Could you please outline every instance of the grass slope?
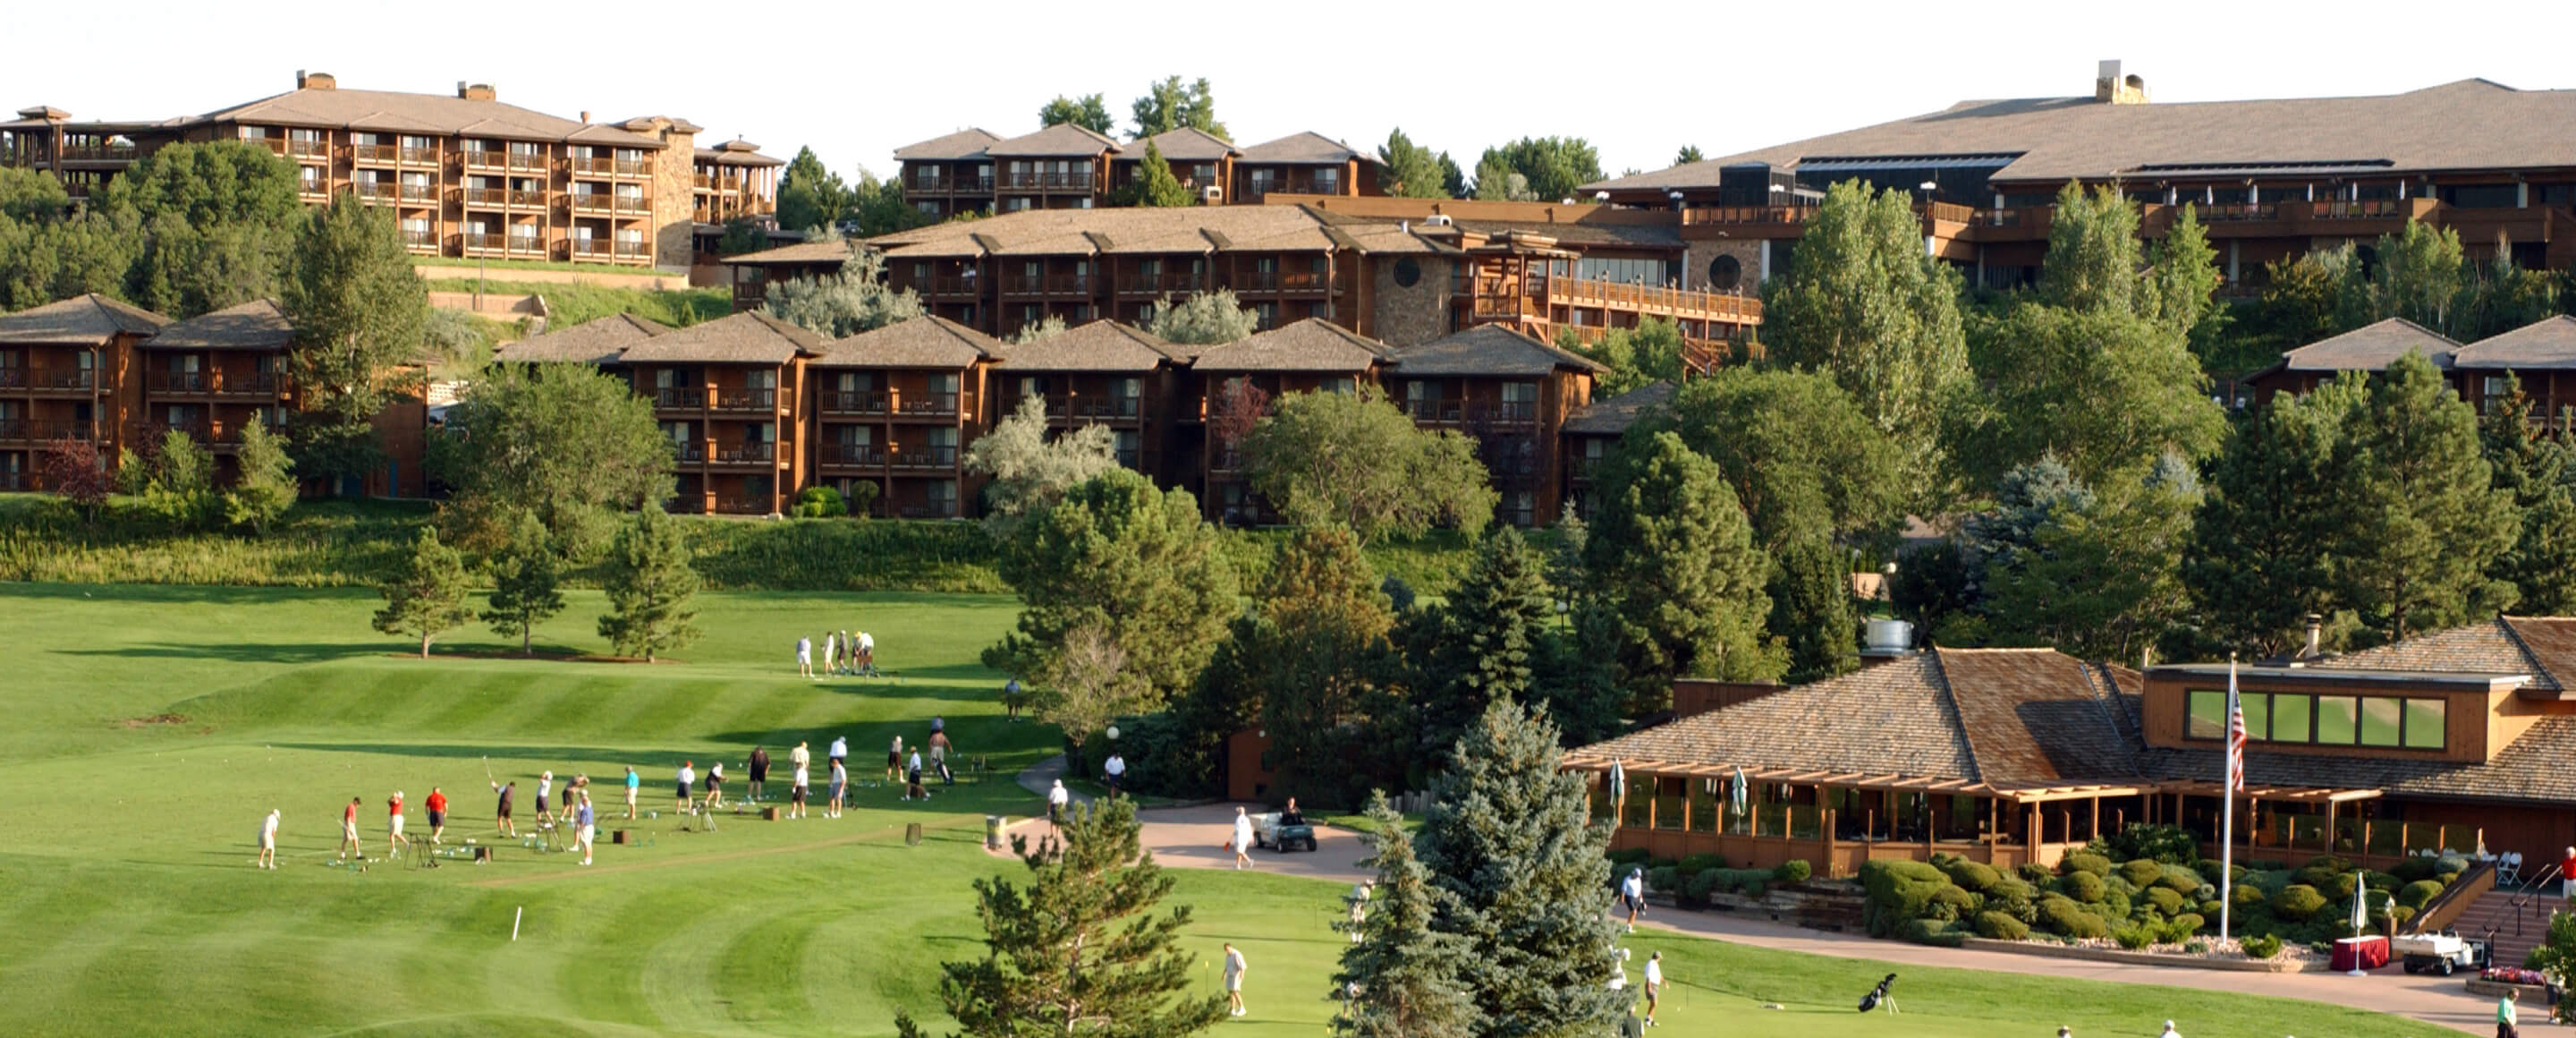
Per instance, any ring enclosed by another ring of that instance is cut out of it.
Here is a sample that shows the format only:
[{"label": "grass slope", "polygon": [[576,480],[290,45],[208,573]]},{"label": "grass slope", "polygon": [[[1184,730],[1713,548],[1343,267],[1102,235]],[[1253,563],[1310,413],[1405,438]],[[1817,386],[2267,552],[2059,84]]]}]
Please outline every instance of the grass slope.
[{"label": "grass slope", "polygon": [[[981,951],[969,879],[1020,871],[976,848],[984,813],[1025,814],[1036,802],[1004,777],[1055,749],[1052,730],[1001,719],[992,676],[971,662],[1014,613],[1005,597],[895,594],[711,594],[704,599],[706,639],[663,667],[455,656],[419,661],[365,626],[376,599],[364,590],[0,584],[0,643],[11,650],[0,690],[0,881],[0,1033],[84,1035],[562,1035],[888,1033],[897,1007],[936,1018],[937,963]],[[2431,1028],[2325,1006],[1988,974],[1907,969],[1901,1029],[1847,1011],[1882,967],[1656,936],[1677,984],[1661,1035],[2043,1034],[2066,1022],[2082,1034],[2148,1034],[2168,1014],[2199,1035],[2426,1035]],[[664,815],[631,823],[636,846],[603,845],[590,869],[504,841],[491,866],[329,868],[340,805],[358,795],[370,854],[381,851],[384,796],[403,788],[415,811],[434,783],[454,797],[451,839],[491,837],[490,771],[520,781],[524,823],[537,771],[588,772],[610,794],[628,764],[645,775],[641,804]],[[1313,1036],[1329,1017],[1339,886],[1272,875],[1177,871],[1176,901],[1195,907],[1186,940],[1212,993],[1218,942],[1233,940],[1252,958],[1251,1017],[1222,1025],[1225,1035]],[[679,759],[727,760],[738,796],[748,746],[811,739],[818,754],[835,734],[852,740],[857,805],[844,819],[773,823],[725,816],[718,832],[683,832],[669,809],[669,775]],[[995,771],[909,805],[882,784],[881,749],[896,732],[916,741],[943,715],[963,754],[987,756]],[[801,681],[786,662],[793,637],[829,625],[869,629],[899,681]],[[595,652],[596,592],[574,592],[571,609],[540,631],[541,646]],[[270,806],[285,811],[279,872],[249,869],[256,823]],[[502,640],[475,629],[445,644],[470,653],[502,650]],[[902,839],[911,822],[927,829],[920,847]]]}]

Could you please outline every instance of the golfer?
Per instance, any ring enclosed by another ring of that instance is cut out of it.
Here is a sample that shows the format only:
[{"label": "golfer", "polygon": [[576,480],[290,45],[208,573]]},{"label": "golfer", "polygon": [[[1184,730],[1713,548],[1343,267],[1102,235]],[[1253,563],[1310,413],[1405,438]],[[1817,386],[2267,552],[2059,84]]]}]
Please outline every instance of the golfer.
[{"label": "golfer", "polygon": [[1253,866],[1248,852],[1254,841],[1254,833],[1253,824],[1244,807],[1238,806],[1233,825],[1232,845],[1235,857],[1234,868],[1239,870]]},{"label": "golfer", "polygon": [[755,746],[747,761],[748,781],[748,790],[750,798],[756,802],[762,798],[767,774],[770,767],[770,758],[763,747]]},{"label": "golfer", "polygon": [[258,855],[255,861],[255,867],[275,870],[275,842],[281,815],[279,810],[273,809],[263,820],[258,839]]},{"label": "golfer", "polygon": [[874,641],[872,635],[865,631],[858,631],[857,636],[857,653],[856,668],[858,673],[865,676],[880,676],[873,663],[873,655]]},{"label": "golfer", "polygon": [[1065,810],[1069,803],[1069,793],[1060,779],[1056,779],[1053,783],[1047,797],[1051,836],[1060,828]]},{"label": "golfer", "polygon": [[1247,965],[1240,951],[1230,943],[1224,943],[1224,955],[1223,974],[1231,1016],[1240,1017],[1246,1015],[1241,994],[1241,986]]},{"label": "golfer", "polygon": [[929,740],[930,758],[933,768],[942,777],[943,785],[954,785],[953,774],[947,765],[946,758],[952,745],[944,730],[938,723],[934,721],[934,730]]},{"label": "golfer", "polygon": [[999,698],[1006,708],[1008,721],[1016,724],[1022,701],[1022,689],[1016,678],[1011,678],[1006,683]]},{"label": "golfer", "polygon": [[706,800],[705,805],[706,809],[711,812],[721,806],[723,776],[722,761],[712,761],[705,779]]},{"label": "golfer", "polygon": [[2519,995],[2518,991],[2508,990],[2506,994],[2498,1000],[2496,1038],[2518,1038],[2518,1014],[2516,1005]]},{"label": "golfer", "polygon": [[694,802],[692,788],[695,784],[697,778],[692,761],[684,760],[676,775],[676,803],[675,812],[682,814],[691,814]]},{"label": "golfer", "polygon": [[541,772],[540,782],[535,799],[535,806],[541,820],[549,816],[549,801],[552,790],[553,778],[551,770]]},{"label": "golfer", "polygon": [[631,821],[637,817],[637,802],[641,783],[639,773],[631,766],[626,766],[625,771],[625,794],[626,818]]},{"label": "golfer", "polygon": [[343,828],[343,839],[340,847],[339,860],[346,861],[354,857],[363,861],[363,853],[358,834],[358,814],[362,798],[354,796],[344,811]]},{"label": "golfer", "polygon": [[807,742],[801,740],[790,754],[790,763],[797,769],[804,769],[810,764],[810,753]]},{"label": "golfer", "polygon": [[910,800],[917,798],[927,800],[929,795],[922,785],[922,774],[923,764],[920,752],[917,748],[910,755],[906,769],[907,790],[903,799]]},{"label": "golfer", "polygon": [[496,830],[500,835],[517,836],[513,819],[513,797],[516,783],[502,784],[496,782],[491,784],[497,795],[496,812]]},{"label": "golfer", "polygon": [[1644,970],[1644,977],[1646,1005],[1643,1024],[1650,1027],[1656,1025],[1655,1014],[1664,980],[1660,964],[1660,951],[1651,954]]},{"label": "golfer", "polygon": [[829,798],[827,806],[827,817],[836,818],[841,816],[845,800],[847,783],[847,773],[844,763],[835,757],[830,763],[830,775]]},{"label": "golfer", "polygon": [[848,755],[847,738],[842,736],[836,736],[830,745],[828,756],[829,760],[835,763],[839,763],[845,761]]},{"label": "golfer", "polygon": [[805,760],[800,759],[795,762],[791,791],[790,818],[805,818],[805,807],[809,794],[809,767]]},{"label": "golfer", "polygon": [[1635,867],[1621,883],[1619,891],[1628,913],[1626,932],[1633,933],[1637,916],[1641,913],[1644,906],[1643,867]]},{"label": "golfer", "polygon": [[397,790],[389,800],[389,831],[388,856],[395,855],[397,845],[408,848],[409,842],[404,832],[403,793]]},{"label": "golfer", "polygon": [[886,782],[891,783],[899,779],[901,771],[903,745],[899,734],[893,737],[887,759],[886,770]]},{"label": "golfer", "polygon": [[448,801],[439,787],[434,786],[425,803],[429,821],[432,828],[431,838],[433,846],[442,844]]},{"label": "golfer", "polygon": [[1107,759],[1103,768],[1104,779],[1113,799],[1121,795],[1123,788],[1123,781],[1127,768],[1122,756],[1114,752]]},{"label": "golfer", "polygon": [[811,678],[815,677],[812,666],[812,645],[810,637],[800,636],[795,645],[795,654],[800,676]]},{"label": "golfer", "polygon": [[595,818],[590,798],[585,790],[580,796],[576,817],[577,823],[576,840],[584,856],[579,864],[586,866],[592,863],[594,850],[595,828]]}]

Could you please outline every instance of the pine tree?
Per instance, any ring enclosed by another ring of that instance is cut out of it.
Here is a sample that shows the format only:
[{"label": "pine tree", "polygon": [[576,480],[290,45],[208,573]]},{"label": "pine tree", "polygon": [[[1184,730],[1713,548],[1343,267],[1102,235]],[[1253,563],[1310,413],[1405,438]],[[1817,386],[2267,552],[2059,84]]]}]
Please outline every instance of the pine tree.
[{"label": "pine tree", "polygon": [[2198,605],[2202,627],[2227,645],[2261,657],[2282,654],[2297,647],[2305,616],[2332,612],[2331,548],[2342,519],[2339,500],[2343,481],[2335,466],[2336,448],[2366,398],[2362,379],[2355,377],[2328,383],[2305,395],[2279,394],[2258,411],[2243,412],[2234,435],[2213,464],[2203,500],[2196,513],[2191,547],[2185,553],[2180,577]]},{"label": "pine tree", "polygon": [[1774,680],[1786,670],[1785,648],[1762,635],[1772,605],[1764,591],[1770,561],[1751,541],[1751,525],[1715,465],[1670,432],[1651,432],[1625,441],[1601,477],[1600,507],[1590,530],[1588,564],[1594,602],[1617,618],[1618,662],[1632,693],[1631,710],[1652,710],[1665,701],[1672,677],[1699,676],[1741,681]]},{"label": "pine tree", "polygon": [[1344,952],[1334,982],[1346,995],[1348,1011],[1335,1020],[1335,1034],[1348,1038],[1474,1038],[1482,1018],[1460,980],[1472,967],[1476,948],[1458,935],[1434,930],[1434,907],[1440,894],[1413,848],[1412,838],[1382,792],[1374,792],[1365,810],[1376,829],[1370,866],[1378,871],[1375,887],[1360,924],[1336,924],[1337,929],[1358,934],[1358,941]]},{"label": "pine tree", "polygon": [[1112,203],[1118,205],[1152,207],[1180,207],[1196,204],[1197,199],[1177,178],[1155,144],[1148,140],[1133,182],[1119,189]]},{"label": "pine tree", "polygon": [[1457,743],[1446,772],[1433,784],[1434,804],[1415,838],[1414,848],[1440,896],[1433,909],[1432,930],[1459,937],[1477,951],[1460,978],[1485,1021],[1477,1033],[1502,1038],[1568,1038],[1605,1034],[1627,998],[1605,986],[1613,971],[1614,922],[1606,915],[1610,899],[1607,830],[1588,823],[1583,776],[1560,770],[1557,732],[1544,719],[1513,701],[1497,699]]},{"label": "pine tree", "polygon": [[533,514],[522,513],[505,548],[494,556],[491,563],[495,585],[481,618],[502,636],[517,635],[522,639],[523,655],[532,655],[532,631],[535,626],[564,609],[565,603],[560,591],[562,565],[544,525]]},{"label": "pine tree", "polygon": [[465,605],[470,579],[459,553],[441,543],[434,529],[424,527],[401,568],[379,590],[388,604],[373,615],[374,628],[386,634],[418,634],[421,656],[426,659],[433,636],[472,621],[474,613]]},{"label": "pine tree", "polygon": [[[1132,801],[1118,800],[1076,809],[1064,826],[1064,841],[1030,850],[1025,836],[1013,836],[1013,849],[1029,872],[1025,887],[1001,878],[974,880],[988,950],[982,959],[942,963],[941,1001],[968,1038],[1036,1038],[1041,1035],[1087,1038],[1179,1038],[1204,1031],[1226,1017],[1223,997],[1189,998],[1193,956],[1177,948],[1178,933],[1191,919],[1188,905],[1155,914],[1174,882],[1142,849]],[[904,1012],[895,1021],[902,1038],[922,1038],[923,1030]]]},{"label": "pine tree", "polygon": [[2568,447],[2546,436],[2530,419],[2531,403],[2515,374],[2507,373],[2507,391],[2481,419],[2480,436],[2495,488],[2510,494],[2522,520],[2514,547],[2498,558],[2492,575],[2513,582],[2519,591],[2516,609],[2531,615],[2561,615],[2576,602],[2576,496],[2565,481]]},{"label": "pine tree", "polygon": [[292,505],[298,492],[291,462],[282,439],[271,433],[264,422],[255,420],[244,427],[237,455],[238,476],[233,486],[222,495],[226,519],[235,526],[249,526],[255,534],[264,535],[269,524],[282,517]]},{"label": "pine tree", "polygon": [[2454,395],[2439,370],[2419,352],[2409,352],[2370,384],[2368,401],[2338,452],[2337,463],[2345,477],[2336,544],[2335,584],[2340,597],[2381,640],[2396,641],[2413,632],[2438,628],[2513,606],[2514,584],[2488,578],[2495,559],[2513,547],[2519,523],[2510,493],[2493,487],[2488,461],[2481,457],[2476,418],[2469,405]]},{"label": "pine tree", "polygon": [[653,661],[661,652],[691,643],[699,636],[691,601],[701,582],[691,563],[691,553],[679,524],[656,505],[647,505],[616,535],[609,552],[603,584],[612,610],[598,619],[598,631],[623,654]]},{"label": "pine tree", "polygon": [[1256,604],[1247,658],[1260,660],[1252,682],[1261,702],[1262,726],[1272,737],[1271,757],[1281,775],[1276,787],[1330,803],[1351,803],[1350,725],[1362,719],[1361,705],[1389,670],[1387,635],[1395,619],[1357,537],[1344,526],[1301,527],[1282,548],[1254,595]]},{"label": "pine tree", "polygon": [[1446,156],[1414,143],[1400,128],[1395,128],[1386,142],[1377,149],[1380,165],[1379,178],[1381,189],[1391,196],[1417,198],[1449,198],[1447,185],[1443,176],[1443,166]]},{"label": "pine tree", "polygon": [[1819,537],[1809,536],[1794,538],[1773,556],[1774,568],[1767,589],[1773,605],[1767,629],[1786,642],[1790,662],[1784,680],[1791,684],[1805,684],[1849,672],[1859,666],[1857,649],[1859,618],[1853,607],[1850,567],[1846,553]]},{"label": "pine tree", "polygon": [[1536,678],[1547,650],[1553,598],[1543,575],[1543,563],[1511,526],[1498,526],[1481,541],[1467,571],[1437,612],[1438,637],[1416,681],[1421,744],[1433,751],[1452,745],[1489,703],[1499,700],[1537,702]]}]

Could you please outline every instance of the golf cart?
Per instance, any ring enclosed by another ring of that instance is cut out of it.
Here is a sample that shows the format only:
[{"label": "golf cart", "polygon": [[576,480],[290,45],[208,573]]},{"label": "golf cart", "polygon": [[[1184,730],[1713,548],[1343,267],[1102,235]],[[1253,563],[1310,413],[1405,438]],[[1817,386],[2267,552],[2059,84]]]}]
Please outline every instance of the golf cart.
[{"label": "golf cart", "polygon": [[2404,972],[2414,975],[2429,970],[2446,977],[2461,969],[2478,970],[2488,965],[2489,949],[2486,942],[2461,938],[2451,930],[2437,933],[2401,936],[2391,940],[2391,952],[2402,957]]},{"label": "golf cart", "polygon": [[1306,824],[1284,825],[1280,823],[1281,814],[1276,811],[1251,815],[1256,847],[1282,852],[1301,849],[1311,852],[1317,849],[1316,838],[1312,826]]}]

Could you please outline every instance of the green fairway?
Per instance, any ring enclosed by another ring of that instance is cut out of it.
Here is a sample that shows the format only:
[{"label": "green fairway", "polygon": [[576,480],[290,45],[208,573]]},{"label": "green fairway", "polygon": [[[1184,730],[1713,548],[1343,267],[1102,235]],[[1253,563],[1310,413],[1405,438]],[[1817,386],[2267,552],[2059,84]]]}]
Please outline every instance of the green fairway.
[{"label": "green fairway", "polygon": [[[706,638],[661,666],[479,656],[512,648],[480,628],[460,631],[428,662],[367,627],[377,599],[366,591],[0,584],[0,819],[0,1034],[343,1035],[889,1034],[897,1007],[937,1023],[936,963],[981,952],[969,880],[1021,871],[977,848],[985,813],[1025,814],[1038,803],[1007,776],[1056,750],[1052,729],[1006,721],[976,654],[1011,622],[1012,601],[992,596],[877,594],[712,594],[701,600]],[[1849,1012],[1884,966],[1639,934],[1637,957],[1660,947],[1675,985],[1659,1035],[2047,1035],[2064,1022],[2081,1035],[2148,1035],[2170,1015],[2192,1036],[2426,1036],[2430,1027],[2317,1005],[1957,971],[1904,970],[1901,1019]],[[1329,1018],[1340,885],[1269,875],[1178,870],[1175,900],[1195,907],[1187,942],[1212,993],[1218,942],[1232,940],[1251,958],[1250,1015],[1215,1034],[1317,1036]],[[407,793],[412,836],[427,835],[422,802],[434,784],[453,797],[449,839],[494,842],[489,771],[519,784],[519,821],[533,823],[536,773],[590,774],[602,810],[597,864],[500,840],[491,865],[330,867],[341,807],[356,796],[369,855],[383,854],[386,796]],[[834,735],[850,739],[856,807],[843,818],[777,822],[724,814],[716,832],[684,832],[672,809],[671,772],[682,759],[726,762],[730,796],[743,793],[742,759],[759,742],[780,761],[771,796],[785,796],[785,748],[809,739],[818,764]],[[943,716],[963,758],[985,757],[991,770],[910,805],[881,783],[888,740],[926,738],[930,717]],[[807,681],[794,676],[792,641],[829,627],[870,630],[892,679]],[[540,647],[594,653],[597,592],[572,592],[572,608],[540,631]],[[272,806],[284,812],[278,872],[251,869],[257,822]],[[621,822],[623,768],[642,772],[641,806],[661,817]],[[907,847],[903,827],[917,821],[925,838]],[[623,826],[637,843],[607,842]]]}]

